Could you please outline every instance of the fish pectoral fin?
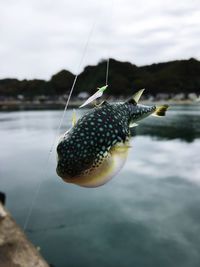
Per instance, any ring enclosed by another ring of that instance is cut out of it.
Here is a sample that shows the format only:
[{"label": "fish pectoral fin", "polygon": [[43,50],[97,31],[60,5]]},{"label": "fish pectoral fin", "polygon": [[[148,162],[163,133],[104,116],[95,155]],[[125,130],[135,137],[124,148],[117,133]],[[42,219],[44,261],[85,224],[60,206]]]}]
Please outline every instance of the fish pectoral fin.
[{"label": "fish pectoral fin", "polygon": [[129,126],[129,128],[137,127],[139,125],[136,123],[130,123]]},{"label": "fish pectoral fin", "polygon": [[132,104],[137,105],[139,101],[139,100],[141,97],[145,89],[142,89],[140,90],[134,94],[131,98],[127,100],[127,102]]},{"label": "fish pectoral fin", "polygon": [[111,152],[121,152],[128,151],[126,150],[132,147],[128,144],[130,143],[119,143],[121,144],[117,144],[113,147]]},{"label": "fish pectoral fin", "polygon": [[118,146],[120,147],[115,147],[112,151],[112,153],[116,153],[116,152],[120,153],[124,153],[125,152],[132,147],[130,146],[126,145],[128,146],[122,146],[124,147],[120,146],[122,147]]},{"label": "fish pectoral fin", "polygon": [[74,127],[76,123],[77,119],[76,116],[76,112],[73,108],[72,119],[72,126]]},{"label": "fish pectoral fin", "polygon": [[166,114],[166,112],[169,107],[169,105],[163,105],[156,107],[156,109],[154,113],[153,112],[152,116],[161,117],[165,116]]}]

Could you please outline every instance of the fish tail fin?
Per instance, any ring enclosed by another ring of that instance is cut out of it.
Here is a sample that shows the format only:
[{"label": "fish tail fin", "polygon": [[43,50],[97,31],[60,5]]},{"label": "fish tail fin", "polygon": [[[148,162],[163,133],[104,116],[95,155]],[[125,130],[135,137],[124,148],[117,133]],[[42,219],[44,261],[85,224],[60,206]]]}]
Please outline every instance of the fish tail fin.
[{"label": "fish tail fin", "polygon": [[166,112],[169,107],[169,105],[162,105],[157,107],[156,108],[156,109],[154,113],[151,115],[155,116],[162,117],[166,115]]}]

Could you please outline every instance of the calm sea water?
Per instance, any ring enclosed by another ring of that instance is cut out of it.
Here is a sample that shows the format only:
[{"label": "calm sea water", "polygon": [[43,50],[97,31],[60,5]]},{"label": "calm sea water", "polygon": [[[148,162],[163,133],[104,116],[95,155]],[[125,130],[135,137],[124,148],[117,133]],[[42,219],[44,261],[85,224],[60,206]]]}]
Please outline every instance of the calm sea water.
[{"label": "calm sea water", "polygon": [[[22,227],[38,186],[41,180],[41,187],[34,206],[26,231],[32,242],[41,248],[41,252],[48,262],[58,267],[74,266],[137,267],[150,266],[175,267],[200,267],[200,106],[195,106],[174,106],[169,111],[166,118],[158,118],[152,117],[145,120],[133,131],[132,145],[126,165],[112,181],[101,187],[94,189],[87,189],[65,183],[55,174],[56,156],[53,152],[47,166],[46,163],[49,150],[55,135],[61,115],[61,111],[44,111],[0,113],[0,190],[7,193],[7,207]],[[67,111],[61,133],[70,127],[71,111]]]}]

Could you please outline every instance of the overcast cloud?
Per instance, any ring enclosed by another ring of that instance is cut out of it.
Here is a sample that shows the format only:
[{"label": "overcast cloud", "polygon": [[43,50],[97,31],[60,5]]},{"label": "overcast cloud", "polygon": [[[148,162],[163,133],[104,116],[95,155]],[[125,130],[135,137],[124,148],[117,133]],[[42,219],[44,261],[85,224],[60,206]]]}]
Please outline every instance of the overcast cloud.
[{"label": "overcast cloud", "polygon": [[[156,62],[166,61],[176,59],[184,59],[192,57],[200,59],[200,1],[198,0],[121,0],[75,0],[71,1],[67,0],[0,0],[0,58],[1,62],[0,67],[0,78],[11,77],[22,78],[36,78],[49,79],[51,75],[64,68],[76,73],[88,64],[95,64],[103,58],[112,57],[124,61],[129,61],[138,65],[150,64]],[[85,56],[80,68],[78,68],[92,25],[94,25]]]}]

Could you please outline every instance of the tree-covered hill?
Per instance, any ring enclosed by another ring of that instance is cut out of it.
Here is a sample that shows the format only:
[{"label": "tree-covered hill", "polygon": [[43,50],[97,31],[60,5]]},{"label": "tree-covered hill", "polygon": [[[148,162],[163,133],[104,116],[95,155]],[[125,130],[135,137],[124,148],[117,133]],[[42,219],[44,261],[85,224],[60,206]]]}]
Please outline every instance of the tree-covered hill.
[{"label": "tree-covered hill", "polygon": [[[128,62],[121,62],[110,58],[110,65],[108,81],[109,87],[109,95],[130,95],[135,90],[142,88],[146,88],[151,95],[155,95],[159,93],[175,94],[180,93],[188,94],[194,92],[200,95],[200,61],[193,58],[186,60],[179,60],[139,67]],[[49,81],[34,79],[35,80],[30,80],[4,79],[0,80],[0,96],[12,96],[23,95],[26,97],[32,97],[38,95],[44,95],[51,96],[67,94],[72,86],[75,75],[66,70],[63,70],[52,76]],[[106,61],[102,61],[94,66],[88,66],[82,71],[78,77],[74,92],[75,96],[80,92],[85,91],[92,93],[99,87],[105,85],[106,67]]]}]

